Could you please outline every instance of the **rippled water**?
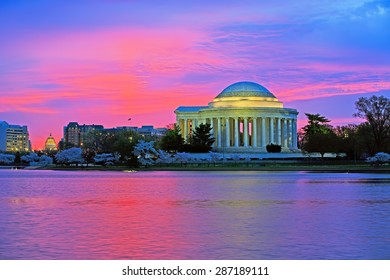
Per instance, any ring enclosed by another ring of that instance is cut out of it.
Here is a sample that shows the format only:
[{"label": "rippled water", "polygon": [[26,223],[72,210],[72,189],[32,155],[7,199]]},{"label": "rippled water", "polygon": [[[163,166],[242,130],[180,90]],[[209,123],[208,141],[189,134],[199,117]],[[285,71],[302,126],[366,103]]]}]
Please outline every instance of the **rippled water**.
[{"label": "rippled water", "polygon": [[390,259],[390,174],[347,174],[339,173],[267,172],[110,172],[0,170],[0,259]]}]

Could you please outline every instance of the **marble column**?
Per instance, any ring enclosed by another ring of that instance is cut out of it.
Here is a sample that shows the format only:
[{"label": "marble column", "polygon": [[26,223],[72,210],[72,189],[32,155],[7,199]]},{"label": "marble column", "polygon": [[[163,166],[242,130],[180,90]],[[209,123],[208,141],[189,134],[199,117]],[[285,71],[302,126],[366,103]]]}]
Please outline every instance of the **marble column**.
[{"label": "marble column", "polygon": [[244,132],[243,130],[244,136],[244,147],[248,147],[248,119],[246,116],[244,119]]},{"label": "marble column", "polygon": [[192,128],[193,132],[194,132],[196,128],[199,124],[198,125],[198,120],[197,119],[193,119],[192,122]]},{"label": "marble column", "polygon": [[239,122],[237,117],[235,118],[234,119],[234,145],[235,147],[239,147]]},{"label": "marble column", "polygon": [[183,122],[184,124],[183,119],[179,119],[178,125],[182,136],[184,139],[184,134],[183,136],[184,132],[184,127]]},{"label": "marble column", "polygon": [[252,147],[257,147],[257,118],[255,117],[253,118],[252,119]]},{"label": "marble column", "polygon": [[278,145],[282,145],[282,140],[281,125],[281,119],[279,118],[277,118],[277,126],[276,130],[277,134],[277,143]]},{"label": "marble column", "polygon": [[269,129],[270,137],[270,142],[271,144],[275,144],[274,139],[274,118],[270,118],[270,125]]},{"label": "marble column", "polygon": [[221,146],[221,138],[222,134],[221,131],[222,133],[221,129],[222,131],[221,126],[221,118],[218,117],[217,120],[217,147],[220,148]]},{"label": "marble column", "polygon": [[295,149],[299,148],[297,146],[297,126],[296,119],[293,119],[292,124],[293,127],[292,132],[293,132],[292,134],[292,138],[293,148]]},{"label": "marble column", "polygon": [[233,147],[234,145],[234,120],[233,118],[229,118],[229,123],[230,137],[229,135],[230,143],[230,147]]},{"label": "marble column", "polygon": [[287,127],[288,129],[287,123],[287,119],[284,119],[283,122],[283,147],[288,147],[288,132]]},{"label": "marble column", "polygon": [[[216,137],[215,133],[214,128],[213,118],[209,118],[210,124],[210,128],[211,128],[210,132],[211,136],[215,139]],[[215,148],[216,144],[216,141],[214,141],[213,145]]]},{"label": "marble column", "polygon": [[230,147],[230,127],[229,118],[226,118],[225,121],[225,129],[226,137],[225,141],[226,139],[226,143],[225,145],[226,147]]},{"label": "marble column", "polygon": [[266,145],[266,124],[265,119],[263,116],[261,119],[261,147],[265,147]]}]

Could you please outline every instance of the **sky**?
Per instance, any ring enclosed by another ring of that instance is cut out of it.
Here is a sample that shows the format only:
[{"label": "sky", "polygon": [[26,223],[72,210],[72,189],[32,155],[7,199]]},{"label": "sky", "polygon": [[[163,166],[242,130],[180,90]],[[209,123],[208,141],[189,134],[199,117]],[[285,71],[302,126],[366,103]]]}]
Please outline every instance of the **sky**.
[{"label": "sky", "polygon": [[284,0],[263,1],[247,0],[146,1],[124,0],[0,0],[0,119],[12,124],[27,125],[34,148],[42,148],[46,138],[51,132],[58,142],[63,136],[63,127],[71,121],[76,121],[80,124],[101,124],[106,127],[151,125],[163,127],[175,122],[174,110],[179,106],[205,106],[230,84],[240,81],[253,81],[266,87],[288,108],[295,108],[300,112],[298,124],[304,125],[305,113],[319,113],[331,120],[333,125],[362,122],[352,116],[355,111],[354,103],[358,98],[376,95],[390,96],[390,1],[342,0],[331,1],[301,0],[290,1]]}]

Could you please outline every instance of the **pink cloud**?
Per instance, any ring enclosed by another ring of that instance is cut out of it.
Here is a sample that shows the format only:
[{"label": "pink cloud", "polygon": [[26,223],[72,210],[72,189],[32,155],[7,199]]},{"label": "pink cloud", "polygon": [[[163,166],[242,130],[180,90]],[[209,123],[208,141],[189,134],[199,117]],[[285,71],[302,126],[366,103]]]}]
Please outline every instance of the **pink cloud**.
[{"label": "pink cloud", "polygon": [[343,83],[339,81],[334,82],[336,83],[321,83],[304,86],[294,89],[281,91],[280,96],[284,101],[306,100],[310,99],[342,95],[352,95],[363,94],[369,92],[375,92],[390,89],[390,82],[378,82],[374,81],[364,82],[353,82]]}]

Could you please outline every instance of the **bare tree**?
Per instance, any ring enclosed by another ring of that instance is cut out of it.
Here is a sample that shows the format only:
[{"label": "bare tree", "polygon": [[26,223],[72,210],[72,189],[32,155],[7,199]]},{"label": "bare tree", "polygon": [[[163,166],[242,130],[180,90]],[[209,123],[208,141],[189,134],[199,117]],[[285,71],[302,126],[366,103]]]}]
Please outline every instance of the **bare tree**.
[{"label": "bare tree", "polygon": [[369,125],[372,131],[374,139],[373,139],[376,145],[377,151],[384,151],[385,145],[390,138],[390,99],[383,96],[373,96],[369,98],[363,97],[359,98],[355,104],[357,111],[353,116],[358,117],[365,119]]}]

